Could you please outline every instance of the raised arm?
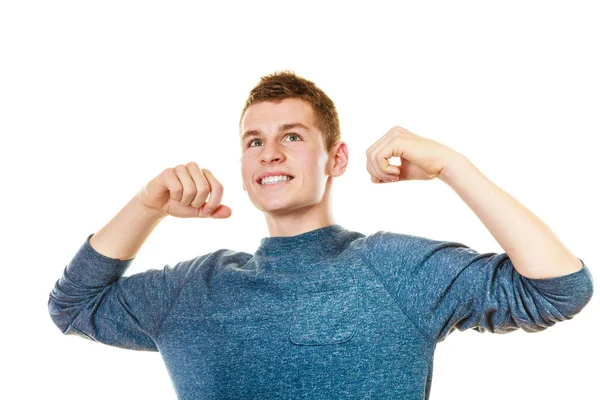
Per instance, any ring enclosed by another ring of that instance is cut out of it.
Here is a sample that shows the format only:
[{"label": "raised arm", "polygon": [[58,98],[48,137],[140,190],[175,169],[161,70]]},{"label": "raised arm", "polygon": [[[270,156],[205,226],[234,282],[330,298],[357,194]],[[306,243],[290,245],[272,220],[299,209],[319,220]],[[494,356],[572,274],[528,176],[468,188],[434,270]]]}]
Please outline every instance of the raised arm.
[{"label": "raised arm", "polygon": [[[490,253],[482,254],[460,243],[433,240],[406,235],[381,233],[368,238],[369,248],[375,248],[381,259],[369,261],[408,315],[431,341],[441,340],[455,328],[504,333],[520,328],[529,331],[543,330],[556,322],[571,318],[588,303],[593,293],[593,283],[590,271],[585,264],[568,250],[539,218],[484,176],[465,157],[448,147],[399,127],[394,127],[367,150],[367,169],[375,183],[433,179],[438,178],[449,184],[476,214],[506,252],[500,254]],[[390,157],[401,157],[401,166],[389,165]]]},{"label": "raised arm", "polygon": [[[550,278],[566,275],[580,270],[584,265],[560,241],[550,228],[533,213],[487,178],[465,157],[452,149],[437,142],[417,135],[401,127],[395,127],[369,148],[367,168],[374,183],[402,181],[414,179],[423,180],[439,178],[450,186],[473,211],[505,251],[514,266],[522,276],[530,278]],[[387,160],[393,156],[401,158],[401,167],[390,165]]]},{"label": "raised arm", "polygon": [[[162,219],[167,216],[209,218],[228,218],[232,212],[226,205],[220,205],[223,188],[208,170],[200,170],[194,162],[165,170],[146,185],[97,233],[90,235],[68,265],[50,293],[48,305],[51,318],[64,334],[75,334],[110,345],[140,350],[156,350],[155,341],[166,313],[189,275],[182,269],[189,268],[186,262],[173,268],[168,265],[162,270],[151,270],[124,278],[123,274],[149,235]],[[202,212],[207,209],[215,210],[211,215]],[[205,202],[209,194],[210,200]]]}]

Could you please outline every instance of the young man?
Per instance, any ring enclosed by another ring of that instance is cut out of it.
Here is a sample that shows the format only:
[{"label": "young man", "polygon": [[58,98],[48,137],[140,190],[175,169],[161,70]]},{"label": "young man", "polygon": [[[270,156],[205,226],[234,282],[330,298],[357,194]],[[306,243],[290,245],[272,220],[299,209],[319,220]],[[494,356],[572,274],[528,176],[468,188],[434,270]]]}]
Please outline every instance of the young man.
[{"label": "young man", "polygon": [[[104,228],[88,237],[50,293],[49,308],[52,319],[64,334],[76,334],[106,344],[136,350],[160,351],[180,399],[212,398],[293,399],[376,398],[427,399],[430,392],[435,345],[456,329],[506,333],[521,328],[528,332],[537,332],[576,315],[591,299],[593,288],[590,270],[564,246],[541,220],[484,176],[464,156],[447,147],[396,126],[369,147],[367,168],[374,183],[439,178],[456,191],[486,226],[507,253],[480,253],[462,244],[382,231],[369,236],[345,229],[334,221],[330,198],[333,179],[345,173],[349,149],[341,140],[335,104],[312,82],[286,71],[263,77],[250,94],[240,118],[241,168],[244,189],[255,207],[264,213],[271,237],[263,238],[255,254],[220,250],[163,268],[129,276],[122,276],[150,232],[165,216],[228,218],[232,211],[221,203],[223,188],[210,172],[193,162],[167,169],[148,183]],[[401,157],[401,166],[388,165],[388,158]]]}]

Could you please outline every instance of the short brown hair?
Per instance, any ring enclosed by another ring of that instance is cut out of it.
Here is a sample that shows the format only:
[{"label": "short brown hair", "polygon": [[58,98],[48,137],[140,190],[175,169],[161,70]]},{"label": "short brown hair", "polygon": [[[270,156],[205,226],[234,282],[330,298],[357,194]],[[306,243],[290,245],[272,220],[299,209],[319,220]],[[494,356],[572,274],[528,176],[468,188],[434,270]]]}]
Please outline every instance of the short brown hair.
[{"label": "short brown hair", "polygon": [[341,137],[339,120],[336,108],[332,100],[319,88],[311,81],[299,76],[290,70],[283,70],[261,77],[260,81],[250,92],[240,116],[239,125],[241,133],[241,124],[244,114],[249,107],[254,104],[265,101],[272,101],[283,100],[289,98],[299,98],[308,102],[312,107],[315,117],[316,127],[322,132],[325,148],[328,153]]}]

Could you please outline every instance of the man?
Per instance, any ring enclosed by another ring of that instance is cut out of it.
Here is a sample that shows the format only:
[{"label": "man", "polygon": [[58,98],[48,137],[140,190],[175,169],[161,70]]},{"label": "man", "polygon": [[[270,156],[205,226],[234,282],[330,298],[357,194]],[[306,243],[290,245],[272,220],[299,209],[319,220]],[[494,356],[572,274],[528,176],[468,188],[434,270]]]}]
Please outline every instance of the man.
[{"label": "man", "polygon": [[[271,237],[263,238],[255,255],[223,249],[160,269],[123,277],[145,239],[165,216],[228,218],[232,210],[220,203],[224,189],[211,172],[192,162],[167,169],[148,183],[107,225],[86,240],[50,293],[49,308],[53,320],[64,334],[76,334],[110,345],[137,350],[160,351],[180,399],[212,398],[289,399],[378,398],[429,399],[435,346],[456,329],[506,333],[521,328],[528,332],[539,331],[574,316],[588,303],[594,290],[589,269],[565,247],[541,220],[484,176],[466,158],[449,147],[394,126],[368,149],[367,169],[374,183],[440,178],[468,204],[507,253],[480,253],[462,244],[382,231],[369,236],[345,229],[334,221],[330,198],[333,179],[344,174],[348,160],[348,147],[341,140],[335,104],[314,83],[287,71],[264,76],[250,93],[240,119],[242,185],[255,207],[264,213]],[[390,157],[401,157],[401,166],[389,165]]]}]

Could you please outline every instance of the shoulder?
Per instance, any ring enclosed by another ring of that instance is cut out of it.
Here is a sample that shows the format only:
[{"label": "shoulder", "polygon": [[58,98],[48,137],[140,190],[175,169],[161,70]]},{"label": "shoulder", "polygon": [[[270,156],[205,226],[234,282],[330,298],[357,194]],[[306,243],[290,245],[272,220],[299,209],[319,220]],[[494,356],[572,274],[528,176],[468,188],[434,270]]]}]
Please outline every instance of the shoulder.
[{"label": "shoulder", "polygon": [[390,247],[404,247],[411,248],[415,246],[428,246],[437,245],[445,242],[440,240],[432,239],[425,237],[408,234],[394,232],[383,230],[381,230],[364,237],[363,241],[363,245],[372,250],[384,250]]},{"label": "shoulder", "polygon": [[231,264],[246,264],[252,256],[243,252],[238,252],[228,249],[220,249],[215,251],[176,262],[167,264],[161,269],[150,269],[133,275],[127,278],[141,279],[142,278],[167,281],[174,285],[184,285],[191,280],[198,280],[209,281],[215,270]]},{"label": "shoulder", "polygon": [[174,268],[182,271],[195,272],[217,268],[226,265],[234,263],[237,264],[245,264],[253,257],[252,255],[244,252],[240,252],[224,248],[186,260],[181,261],[176,264]]},{"label": "shoulder", "polygon": [[367,258],[371,262],[380,262],[384,260],[392,258],[397,260],[402,259],[406,261],[415,261],[427,258],[436,253],[441,254],[448,251],[473,253],[474,251],[464,244],[459,242],[436,239],[416,235],[392,232],[384,230],[380,230],[361,239],[360,250]]}]

